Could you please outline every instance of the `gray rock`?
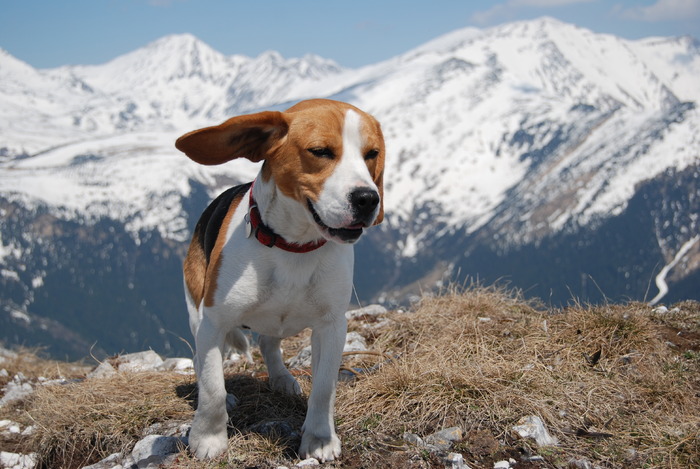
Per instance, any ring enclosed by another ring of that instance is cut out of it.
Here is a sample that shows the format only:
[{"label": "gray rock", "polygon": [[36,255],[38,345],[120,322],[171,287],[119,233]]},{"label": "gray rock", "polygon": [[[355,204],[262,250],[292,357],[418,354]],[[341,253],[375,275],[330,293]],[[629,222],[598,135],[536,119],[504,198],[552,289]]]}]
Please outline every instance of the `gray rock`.
[{"label": "gray rock", "polygon": [[404,432],[403,437],[404,441],[415,446],[421,447],[425,446],[425,444],[422,438],[416,434],[408,432]]},{"label": "gray rock", "polygon": [[536,416],[528,416],[521,419],[512,429],[522,438],[529,438],[534,439],[539,446],[554,446],[558,445],[558,440],[554,437],[550,435],[540,417]]},{"label": "gray rock", "polygon": [[144,437],[150,435],[155,435],[181,437],[187,436],[191,426],[189,423],[183,423],[182,421],[170,420],[171,421],[158,422],[151,425],[144,430],[142,434]]},{"label": "gray rock", "polygon": [[424,444],[437,448],[438,450],[445,451],[449,450],[452,446],[454,442],[459,441],[463,438],[463,434],[461,428],[457,427],[451,427],[435,433],[424,438]]},{"label": "gray rock", "polygon": [[288,422],[281,420],[273,420],[271,421],[257,422],[248,427],[249,431],[268,437],[287,438],[296,438],[300,437],[300,433]]},{"label": "gray rock", "polygon": [[180,450],[186,444],[183,438],[163,436],[161,435],[150,435],[136,443],[131,455],[138,469],[154,469],[163,464],[167,464]]},{"label": "gray rock", "polygon": [[100,461],[94,464],[86,466],[81,469],[123,469],[122,460],[122,453],[113,453]]},{"label": "gray rock", "polygon": [[238,398],[234,395],[230,393],[227,393],[226,398],[226,408],[227,412],[232,412],[234,409],[238,404]]}]

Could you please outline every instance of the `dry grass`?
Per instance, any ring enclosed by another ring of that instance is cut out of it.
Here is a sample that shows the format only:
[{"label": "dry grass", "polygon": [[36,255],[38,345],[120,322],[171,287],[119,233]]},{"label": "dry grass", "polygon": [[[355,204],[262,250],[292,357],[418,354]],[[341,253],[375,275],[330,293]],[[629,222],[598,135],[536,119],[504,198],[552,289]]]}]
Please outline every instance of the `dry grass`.
[{"label": "dry grass", "polygon": [[[400,435],[403,429],[424,435],[454,424],[468,431],[488,430],[498,439],[510,439],[512,426],[524,415],[539,415],[563,445],[554,451],[562,459],[579,454],[614,467],[695,467],[700,465],[699,431],[700,427],[700,362],[697,353],[680,354],[664,342],[647,305],[638,304],[591,307],[574,306],[562,311],[543,313],[516,297],[491,289],[479,289],[463,294],[454,292],[424,300],[413,314],[394,315],[395,324],[374,346],[399,351],[402,358],[354,386],[341,389],[338,412],[342,419],[341,430],[352,435],[363,445],[374,435]],[[692,313],[687,304],[684,314],[700,318],[698,305]]]},{"label": "dry grass", "polygon": [[30,379],[35,379],[40,377],[48,379],[71,379],[84,376],[86,372],[90,370],[91,366],[81,363],[69,363],[45,358],[41,349],[20,348],[14,351],[14,357],[6,357],[0,363],[0,368],[4,369],[8,372],[7,376],[0,376],[0,387],[5,386],[16,374],[20,372]]},{"label": "dry grass", "polygon": [[[36,428],[30,437],[17,443],[13,450],[17,452],[37,452],[42,468],[75,468],[94,463],[115,452],[129,450],[150,424],[172,420],[189,420],[193,414],[187,398],[193,387],[193,378],[169,373],[121,373],[109,378],[88,380],[67,384],[38,387],[21,408],[16,409],[12,418],[25,426],[32,425]],[[10,411],[2,408],[3,413]]]},{"label": "dry grass", "polygon": [[[700,467],[700,303],[684,302],[678,313],[656,314],[645,304],[594,306],[574,305],[562,310],[549,310],[521,299],[516,293],[477,287],[464,292],[452,291],[422,301],[409,313],[390,313],[388,324],[371,328],[356,322],[350,328],[363,333],[379,356],[357,356],[356,365],[369,367],[384,360],[385,353],[393,357],[379,368],[339,386],[336,407],[337,428],[344,446],[343,457],[329,467],[444,467],[439,457],[406,445],[401,438],[405,430],[424,436],[448,426],[461,426],[466,437],[455,446],[472,468],[492,468],[494,460],[531,451],[546,458],[540,463],[520,463],[519,467],[565,467],[569,458],[584,458],[605,468],[639,467],[658,468]],[[40,452],[46,467],[78,467],[77,461],[91,461],[131,446],[150,423],[172,419],[188,420],[192,416],[195,388],[192,378],[156,373],[118,376],[107,380],[90,380],[72,385],[44,387],[25,407],[25,413],[39,428],[28,448]],[[257,362],[253,372],[246,366],[227,372],[227,389],[241,399],[231,415],[229,452],[214,462],[200,463],[183,451],[174,467],[184,468],[219,467],[273,467],[293,464],[306,406],[305,400],[270,392]],[[534,443],[517,439],[510,429],[522,416],[539,415],[561,445],[538,449]],[[297,338],[286,342],[296,349],[305,343]],[[300,379],[305,393],[311,388],[308,379]]]}]

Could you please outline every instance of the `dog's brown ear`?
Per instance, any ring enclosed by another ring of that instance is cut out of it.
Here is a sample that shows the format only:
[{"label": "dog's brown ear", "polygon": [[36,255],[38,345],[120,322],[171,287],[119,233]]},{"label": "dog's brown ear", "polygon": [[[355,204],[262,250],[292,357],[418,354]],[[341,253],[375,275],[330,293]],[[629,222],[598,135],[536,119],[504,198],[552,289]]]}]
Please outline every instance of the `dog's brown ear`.
[{"label": "dog's brown ear", "polygon": [[234,117],[219,125],[189,132],[177,139],[175,146],[193,160],[203,165],[216,165],[224,163],[233,159],[243,157],[255,162],[265,159],[271,147],[288,133],[288,124],[281,112],[273,111],[266,111],[258,113]]}]

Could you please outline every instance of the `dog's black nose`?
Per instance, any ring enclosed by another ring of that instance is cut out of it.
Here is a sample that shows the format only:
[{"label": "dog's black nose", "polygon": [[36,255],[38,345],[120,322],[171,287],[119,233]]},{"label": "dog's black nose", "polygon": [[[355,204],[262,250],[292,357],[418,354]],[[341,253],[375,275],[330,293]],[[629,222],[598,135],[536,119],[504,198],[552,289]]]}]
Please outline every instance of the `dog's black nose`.
[{"label": "dog's black nose", "polygon": [[376,208],[380,201],[380,197],[377,191],[367,188],[361,188],[353,191],[350,195],[350,201],[355,218],[358,222],[369,224]]}]

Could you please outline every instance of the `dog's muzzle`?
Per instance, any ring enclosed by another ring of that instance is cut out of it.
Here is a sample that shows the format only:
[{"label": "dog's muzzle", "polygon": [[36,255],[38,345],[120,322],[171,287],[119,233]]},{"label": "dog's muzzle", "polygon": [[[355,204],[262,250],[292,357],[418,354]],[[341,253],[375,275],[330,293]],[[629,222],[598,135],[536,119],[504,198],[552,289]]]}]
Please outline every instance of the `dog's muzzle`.
[{"label": "dog's muzzle", "polygon": [[345,243],[355,243],[363,233],[363,228],[370,226],[373,222],[376,216],[375,212],[380,200],[379,194],[375,190],[362,188],[353,191],[348,197],[353,216],[353,220],[349,225],[341,227],[330,227],[324,223],[320,216],[315,209],[311,200],[306,200],[309,210],[318,226],[331,237]]}]

